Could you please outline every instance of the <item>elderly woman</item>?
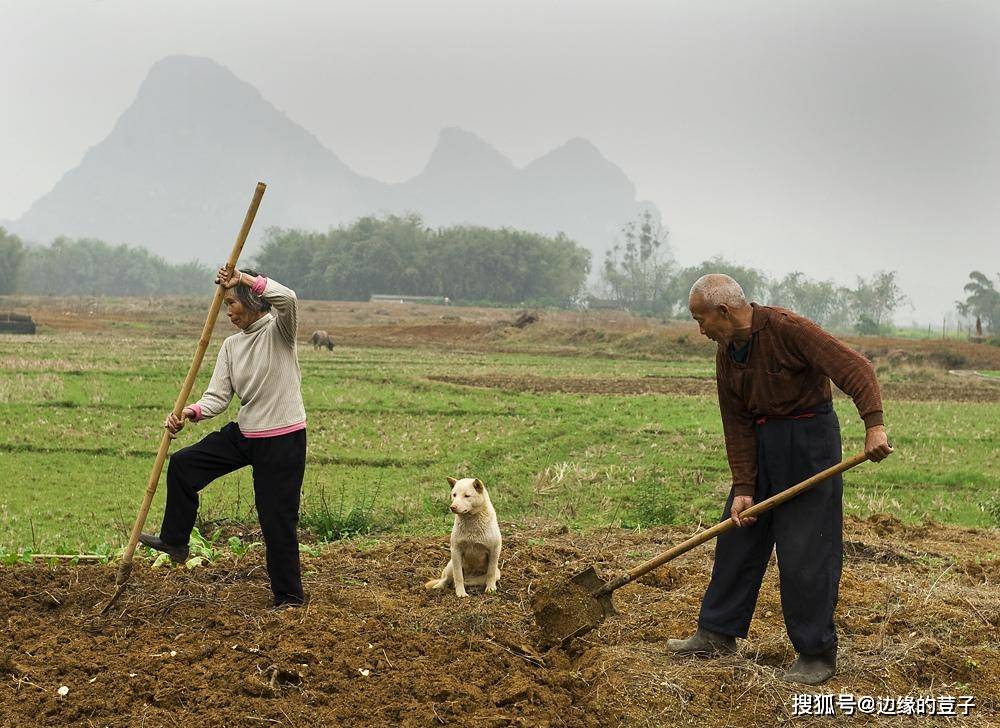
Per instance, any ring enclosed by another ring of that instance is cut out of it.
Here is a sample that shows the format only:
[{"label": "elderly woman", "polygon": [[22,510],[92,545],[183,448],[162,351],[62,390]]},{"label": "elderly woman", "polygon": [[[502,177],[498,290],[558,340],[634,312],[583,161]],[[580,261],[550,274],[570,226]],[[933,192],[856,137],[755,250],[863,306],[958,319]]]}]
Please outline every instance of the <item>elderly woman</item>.
[{"label": "elderly woman", "polygon": [[168,554],[175,563],[185,561],[189,552],[188,541],[195,522],[199,501],[198,492],[218,477],[248,465],[252,467],[256,508],[266,547],[266,561],[276,608],[303,604],[297,528],[306,453],[306,420],[300,385],[301,376],[296,351],[297,310],[295,292],[252,271],[231,270],[220,268],[216,282],[223,285],[228,318],[240,331],[223,341],[209,386],[199,401],[184,408],[180,419],[170,413],[164,424],[173,436],[184,427],[186,421],[199,422],[223,413],[235,393],[241,405],[236,421],[171,455],[167,477],[167,500],[159,537],[142,533],[141,543]]}]

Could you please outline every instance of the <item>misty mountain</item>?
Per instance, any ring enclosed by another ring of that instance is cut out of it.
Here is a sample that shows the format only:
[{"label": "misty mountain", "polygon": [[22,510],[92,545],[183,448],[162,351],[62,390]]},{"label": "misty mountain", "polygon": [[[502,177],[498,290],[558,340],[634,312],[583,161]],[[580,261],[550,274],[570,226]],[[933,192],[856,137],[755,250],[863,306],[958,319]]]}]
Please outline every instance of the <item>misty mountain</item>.
[{"label": "misty mountain", "polygon": [[366,214],[418,212],[429,225],[473,224],[514,227],[545,234],[565,233],[601,256],[624,224],[649,204],[637,201],[633,182],[586,140],[574,139],[520,169],[476,134],[454,128],[444,129],[423,171],[408,181],[390,185],[356,173],[309,132],[274,107],[256,89],[210,59],[174,55],[154,64],[131,106],[121,116],[108,136],[86,153],[82,161],[8,227],[26,239],[45,244],[60,235],[98,238],[111,243],[141,244],[170,261],[222,259],[228,251],[257,179],[269,185],[255,228],[256,237],[269,225],[324,230]]}]

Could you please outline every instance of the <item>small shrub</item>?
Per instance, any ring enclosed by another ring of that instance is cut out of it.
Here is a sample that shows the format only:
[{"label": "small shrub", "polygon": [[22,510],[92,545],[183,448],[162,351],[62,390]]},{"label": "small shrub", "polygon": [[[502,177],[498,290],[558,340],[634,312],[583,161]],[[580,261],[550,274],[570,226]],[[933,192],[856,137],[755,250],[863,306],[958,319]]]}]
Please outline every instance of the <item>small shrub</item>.
[{"label": "small shrub", "polygon": [[674,523],[677,517],[677,506],[665,486],[662,480],[658,478],[649,477],[641,479],[637,482],[628,513],[628,526],[645,527],[670,524]]},{"label": "small shrub", "polygon": [[310,530],[320,539],[328,541],[338,540],[352,536],[371,533],[375,529],[374,508],[381,485],[380,481],[372,488],[363,490],[353,502],[348,505],[346,488],[341,485],[337,487],[336,498],[328,499],[325,486],[321,489],[319,506],[304,513],[301,518],[302,526]]},{"label": "small shrub", "polygon": [[877,324],[872,319],[867,316],[862,315],[854,326],[855,332],[862,335],[875,335],[879,333]]},{"label": "small shrub", "polygon": [[954,351],[944,350],[935,350],[928,357],[931,362],[945,369],[955,369],[964,368],[968,362],[967,358],[963,355]]}]

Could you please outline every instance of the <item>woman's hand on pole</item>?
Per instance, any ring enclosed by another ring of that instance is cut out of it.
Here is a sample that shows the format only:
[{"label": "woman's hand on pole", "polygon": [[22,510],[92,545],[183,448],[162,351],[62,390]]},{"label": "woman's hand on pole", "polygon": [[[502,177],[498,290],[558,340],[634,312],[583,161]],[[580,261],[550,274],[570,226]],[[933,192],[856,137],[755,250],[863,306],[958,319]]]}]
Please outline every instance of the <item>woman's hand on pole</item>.
[{"label": "woman's hand on pole", "polygon": [[238,269],[234,268],[231,270],[226,266],[222,266],[218,272],[215,282],[227,289],[231,289],[241,282],[242,274]]},{"label": "woman's hand on pole", "polygon": [[190,408],[186,407],[182,411],[181,418],[176,417],[172,412],[168,414],[167,418],[165,419],[164,426],[170,434],[171,439],[176,438],[177,433],[184,428],[186,420],[194,420],[194,413]]}]

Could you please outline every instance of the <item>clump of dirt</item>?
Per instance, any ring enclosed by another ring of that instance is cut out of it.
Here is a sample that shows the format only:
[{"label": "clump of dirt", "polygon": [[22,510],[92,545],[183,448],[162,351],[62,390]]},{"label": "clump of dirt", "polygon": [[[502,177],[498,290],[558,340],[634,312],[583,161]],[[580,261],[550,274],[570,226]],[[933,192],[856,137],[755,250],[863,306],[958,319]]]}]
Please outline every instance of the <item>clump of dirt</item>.
[{"label": "clump of dirt", "polygon": [[[769,726],[791,719],[792,696],[805,692],[846,692],[858,696],[975,695],[976,711],[963,725],[990,725],[1000,719],[1000,646],[997,636],[997,532],[927,526],[924,533],[875,533],[872,524],[848,519],[844,534],[862,554],[905,553],[936,555],[925,565],[893,559],[846,558],[837,617],[841,641],[840,672],[819,690],[783,683],[779,676],[795,656],[784,632],[775,568],[767,573],[749,636],[736,655],[714,660],[679,659],[664,650],[664,639],[691,634],[712,567],[712,549],[698,549],[677,558],[669,585],[635,582],[615,592],[617,613],[567,648],[542,649],[532,607],[549,582],[594,563],[615,574],[691,534],[683,527],[614,532],[612,539],[550,527],[517,528],[504,523],[503,580],[496,594],[473,593],[468,599],[422,587],[448,559],[447,537],[395,538],[372,545],[347,542],[332,546],[319,557],[304,557],[304,583],[312,599],[306,607],[272,613],[261,551],[194,569],[152,569],[138,561],[127,590],[111,614],[99,610],[114,590],[116,565],[0,567],[0,726],[336,725],[369,726],[483,725],[488,726],[720,725]],[[898,716],[867,716],[869,725],[899,726]]]},{"label": "clump of dirt", "polygon": [[[962,562],[955,567],[958,572],[965,575],[970,582],[975,585],[991,586],[995,588],[1000,588],[1000,557],[986,560],[975,559]],[[1000,622],[1000,613],[996,613],[994,617],[995,621]]]},{"label": "clump of dirt", "polygon": [[673,568],[668,565],[664,565],[646,574],[639,578],[640,583],[666,590],[670,590],[676,588],[680,582],[680,574]]},{"label": "clump of dirt", "polygon": [[539,316],[537,312],[527,312],[525,311],[520,314],[512,323],[511,325],[518,329],[522,329],[530,325],[535,323],[539,320]]},{"label": "clump of dirt", "polygon": [[915,558],[892,548],[876,546],[862,542],[847,540],[843,543],[845,557],[884,563],[902,563],[911,564],[915,562]]},{"label": "clump of dirt", "polygon": [[905,523],[897,517],[888,513],[873,513],[866,518],[860,521],[872,534],[881,538],[891,539],[895,542],[888,547],[896,552],[907,551],[918,553],[907,547],[906,542],[914,540],[918,541],[941,527],[932,520],[926,520],[922,523]]},{"label": "clump of dirt", "polygon": [[884,537],[903,532],[906,528],[900,519],[890,514],[884,513],[876,513],[869,516],[867,520],[876,534]]},{"label": "clump of dirt", "polygon": [[541,646],[546,647],[562,644],[569,640],[583,635],[600,625],[603,618],[603,612],[597,600],[585,589],[569,580],[554,581],[540,590],[532,600],[532,610],[541,631]]}]

